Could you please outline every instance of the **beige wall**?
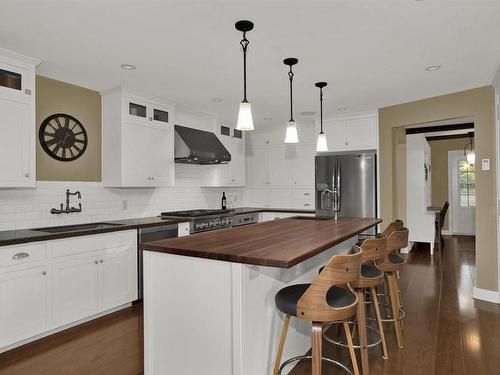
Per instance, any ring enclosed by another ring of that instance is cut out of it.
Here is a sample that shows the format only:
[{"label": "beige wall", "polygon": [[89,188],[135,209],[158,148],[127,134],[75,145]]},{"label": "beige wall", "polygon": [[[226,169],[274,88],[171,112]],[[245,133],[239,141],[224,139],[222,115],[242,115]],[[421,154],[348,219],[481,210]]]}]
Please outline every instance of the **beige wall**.
[{"label": "beige wall", "polygon": [[[450,201],[450,197],[448,195],[449,190],[448,181],[448,151],[458,150],[462,151],[469,140],[468,136],[463,138],[455,139],[438,140],[428,141],[431,148],[431,160],[432,206],[442,206],[446,201]],[[449,211],[445,220],[444,228],[446,231],[449,227]]]},{"label": "beige wall", "polygon": [[[40,76],[36,76],[36,107],[37,141],[36,157],[37,167],[37,180],[42,181],[101,181],[101,98],[98,92]],[[63,162],[56,160],[46,154],[42,148],[38,139],[38,130],[44,119],[55,113],[63,113],[71,115],[78,119],[84,127],[88,136],[88,145],[84,154],[75,161]]]},{"label": "beige wall", "polygon": [[398,186],[399,173],[405,174],[406,170],[399,167],[395,169],[396,159],[397,137],[394,133],[394,129],[403,126],[456,118],[473,117],[475,125],[475,136],[476,156],[478,160],[490,158],[491,167],[489,171],[478,171],[476,177],[477,191],[476,214],[476,287],[495,291],[498,290],[497,264],[497,230],[496,175],[495,98],[493,86],[487,86],[455,93],[379,109],[380,167],[380,191],[381,215],[386,224],[397,217],[399,212],[406,212],[402,206],[406,204],[400,199],[402,191],[406,190],[405,186]]}]

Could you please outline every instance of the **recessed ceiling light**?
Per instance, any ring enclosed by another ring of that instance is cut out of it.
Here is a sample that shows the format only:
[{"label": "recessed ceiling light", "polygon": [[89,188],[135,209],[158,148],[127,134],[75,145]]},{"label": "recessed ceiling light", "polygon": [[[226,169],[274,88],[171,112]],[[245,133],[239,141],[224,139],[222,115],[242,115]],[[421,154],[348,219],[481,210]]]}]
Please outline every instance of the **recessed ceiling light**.
[{"label": "recessed ceiling light", "polygon": [[131,70],[129,71],[136,70],[136,66],[129,64],[121,64],[120,67],[125,70]]},{"label": "recessed ceiling light", "polygon": [[299,113],[301,114],[299,115],[306,116],[311,116],[316,114],[316,112],[312,111],[304,111]]},{"label": "recessed ceiling light", "polygon": [[436,71],[441,69],[443,67],[439,65],[434,65],[436,66],[430,66],[425,69],[427,71]]},{"label": "recessed ceiling light", "polygon": [[264,121],[268,121],[272,120],[272,117],[264,117],[263,119]]},{"label": "recessed ceiling light", "polygon": [[223,102],[224,99],[220,98],[212,98],[211,101],[214,102],[220,103],[218,102]]},{"label": "recessed ceiling light", "polygon": [[348,107],[341,107],[337,108],[337,111],[347,111],[348,109]]}]

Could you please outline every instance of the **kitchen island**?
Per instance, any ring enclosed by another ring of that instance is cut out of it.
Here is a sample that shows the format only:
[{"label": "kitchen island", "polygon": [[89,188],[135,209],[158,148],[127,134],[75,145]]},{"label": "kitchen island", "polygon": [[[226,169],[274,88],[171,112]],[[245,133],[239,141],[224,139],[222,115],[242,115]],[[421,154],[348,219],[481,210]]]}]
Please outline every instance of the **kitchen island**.
[{"label": "kitchen island", "polygon": [[[183,237],[151,242],[141,246],[144,251],[144,318],[145,374],[150,375],[170,374],[187,375],[201,374],[226,375],[259,375],[271,373],[283,316],[275,309],[274,298],[277,291],[287,285],[314,281],[319,269],[333,255],[344,253],[356,242],[358,234],[380,223],[380,219],[341,218],[336,221],[307,217],[295,217],[234,228],[230,228]],[[302,354],[310,348],[310,323],[292,319],[283,358]]]}]

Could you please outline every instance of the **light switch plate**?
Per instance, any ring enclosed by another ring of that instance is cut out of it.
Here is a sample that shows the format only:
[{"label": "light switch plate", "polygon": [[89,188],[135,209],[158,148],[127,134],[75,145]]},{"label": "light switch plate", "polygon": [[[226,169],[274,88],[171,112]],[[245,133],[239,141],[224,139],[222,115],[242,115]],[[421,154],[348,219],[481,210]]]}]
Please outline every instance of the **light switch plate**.
[{"label": "light switch plate", "polygon": [[490,170],[490,159],[482,159],[481,163],[482,171],[486,171]]}]

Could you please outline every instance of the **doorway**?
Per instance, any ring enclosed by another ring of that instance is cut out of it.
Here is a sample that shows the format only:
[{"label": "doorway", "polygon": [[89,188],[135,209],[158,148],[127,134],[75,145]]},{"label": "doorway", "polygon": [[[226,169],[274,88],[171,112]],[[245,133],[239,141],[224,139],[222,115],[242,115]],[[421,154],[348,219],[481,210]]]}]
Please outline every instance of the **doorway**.
[{"label": "doorway", "polygon": [[449,171],[448,173],[450,206],[450,219],[449,228],[452,235],[475,235],[475,208],[476,200],[475,177],[475,166],[468,163],[463,151],[456,150],[448,152]]}]

